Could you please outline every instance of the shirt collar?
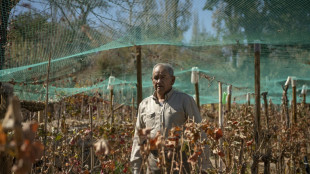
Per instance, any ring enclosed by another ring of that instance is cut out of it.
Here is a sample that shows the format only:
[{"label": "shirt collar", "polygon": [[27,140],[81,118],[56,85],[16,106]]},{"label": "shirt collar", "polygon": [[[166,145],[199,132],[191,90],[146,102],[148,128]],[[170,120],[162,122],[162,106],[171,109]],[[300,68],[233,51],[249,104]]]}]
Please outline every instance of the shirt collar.
[{"label": "shirt collar", "polygon": [[[166,101],[171,97],[175,90],[172,88],[171,89],[168,93],[165,94],[165,101]],[[157,94],[156,96],[156,91],[154,91],[153,94],[153,99],[157,101],[158,101]]]}]

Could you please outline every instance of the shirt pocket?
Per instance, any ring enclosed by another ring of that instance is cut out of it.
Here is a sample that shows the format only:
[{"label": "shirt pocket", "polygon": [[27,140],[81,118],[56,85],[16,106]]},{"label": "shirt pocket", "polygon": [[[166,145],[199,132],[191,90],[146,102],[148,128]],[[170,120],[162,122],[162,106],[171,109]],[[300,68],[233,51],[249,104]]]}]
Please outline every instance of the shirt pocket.
[{"label": "shirt pocket", "polygon": [[148,114],[145,115],[145,124],[147,128],[154,128],[155,126],[155,112]]},{"label": "shirt pocket", "polygon": [[168,124],[171,124],[171,126],[181,126],[186,120],[185,114],[183,110],[181,109],[183,108],[174,108],[170,107],[168,110],[168,113],[169,117],[170,117],[168,122],[172,122]]}]

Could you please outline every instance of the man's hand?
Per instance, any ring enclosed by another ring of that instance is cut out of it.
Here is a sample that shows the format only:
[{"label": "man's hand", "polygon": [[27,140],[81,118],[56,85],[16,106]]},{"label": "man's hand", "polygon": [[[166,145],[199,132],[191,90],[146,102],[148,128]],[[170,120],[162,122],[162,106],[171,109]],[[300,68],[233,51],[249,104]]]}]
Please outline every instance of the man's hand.
[{"label": "man's hand", "polygon": [[152,129],[153,128],[145,128],[143,129],[139,129],[138,132],[138,136],[141,137],[148,136],[146,135],[150,134],[150,133]]}]

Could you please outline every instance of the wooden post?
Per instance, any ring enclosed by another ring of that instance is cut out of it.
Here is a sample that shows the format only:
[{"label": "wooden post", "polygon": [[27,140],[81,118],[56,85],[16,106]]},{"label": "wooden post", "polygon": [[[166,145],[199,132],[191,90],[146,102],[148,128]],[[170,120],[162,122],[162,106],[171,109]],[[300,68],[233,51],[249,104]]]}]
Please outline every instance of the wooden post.
[{"label": "wooden post", "polygon": [[270,174],[270,165],[271,149],[269,135],[270,135],[269,132],[269,122],[268,109],[267,96],[268,92],[263,92],[262,94],[264,102],[264,107],[266,120],[267,136],[265,139],[266,139],[265,152],[264,157],[263,155],[262,159],[264,162],[264,174]]},{"label": "wooden post", "polygon": [[252,174],[258,174],[259,169],[258,165],[259,161],[259,152],[257,151],[260,144],[260,138],[259,140],[260,132],[260,88],[260,44],[256,44],[254,45],[255,59],[254,64],[256,65],[254,66],[255,72],[255,106],[254,111],[255,109],[254,126],[254,132],[255,148],[255,152],[253,155],[253,163],[251,167],[251,170]]},{"label": "wooden post", "polygon": [[[296,90],[296,82],[295,77],[291,77],[292,91],[292,116],[293,124],[296,125],[297,125],[297,107]],[[296,171],[296,156],[299,156],[299,149],[298,147],[292,152],[291,153],[291,160],[293,164],[293,171]]]},{"label": "wooden post", "polygon": [[[93,108],[91,104],[89,106],[89,111],[90,127],[90,141],[92,145],[93,143],[93,111],[92,113],[93,109]],[[94,150],[92,146],[90,148],[90,157],[91,159],[90,164],[90,168],[93,173],[94,163]]]},{"label": "wooden post", "polygon": [[142,74],[141,57],[141,46],[135,46],[136,50],[136,54],[137,70],[137,107],[138,109],[140,102],[141,104],[142,98]]},{"label": "wooden post", "polygon": [[[81,159],[81,163],[82,167],[84,167],[84,163],[85,157],[84,159],[85,153],[85,137],[82,137],[82,150],[81,148],[82,152],[81,157],[82,155]],[[62,104],[61,102],[60,108],[64,108],[62,106]],[[84,94],[83,96],[83,101],[84,99]]]},{"label": "wooden post", "polygon": [[114,113],[113,106],[113,102],[114,96],[113,98],[114,92],[113,94],[114,84],[115,78],[114,76],[110,76],[109,79],[107,90],[108,88],[110,91],[110,108],[111,120],[110,124],[111,122],[111,126],[113,125],[114,121]]},{"label": "wooden post", "polygon": [[250,102],[250,93],[248,92],[246,96],[247,106],[245,108],[245,116],[249,115],[248,114],[248,111],[251,103]]},{"label": "wooden post", "polygon": [[[2,82],[0,82],[0,119],[3,119],[5,114],[4,110],[3,112],[1,111],[2,109],[1,110],[2,106],[4,106],[3,100],[2,97],[3,93]],[[1,152],[0,154],[1,156]],[[1,173],[1,169],[0,171]]]},{"label": "wooden post", "polygon": [[131,112],[131,118],[133,122],[134,119],[134,97],[132,97],[132,101]]},{"label": "wooden post", "polygon": [[[49,76],[50,70],[51,58],[51,54],[50,52],[49,57],[47,71],[46,88],[46,93],[45,110],[44,127],[44,147],[45,147],[46,147],[47,143],[46,140],[47,142],[47,126],[48,110],[48,101],[49,85]],[[46,160],[46,149],[47,148],[44,148],[43,152],[43,158],[44,162],[43,164],[43,168],[45,168],[47,158]]]},{"label": "wooden post", "polygon": [[197,82],[195,85],[195,94],[197,106],[199,111],[200,111],[200,107],[199,94],[199,87]]},{"label": "wooden post", "polygon": [[257,147],[255,148],[257,148],[259,144],[259,140],[260,126],[260,90],[260,44],[255,44],[255,124],[254,129],[255,135],[254,135]]},{"label": "wooden post", "polygon": [[81,99],[82,97],[81,102],[82,100],[81,105],[81,119],[83,119],[84,113],[84,96],[82,92]]},{"label": "wooden post", "polygon": [[290,80],[291,82],[291,78],[290,75],[287,79],[287,80],[283,88],[283,94],[282,98],[283,108],[284,113],[286,117],[286,128],[289,128],[290,126],[290,120],[288,108],[288,104],[287,91],[289,86]]},{"label": "wooden post", "polygon": [[213,113],[215,111],[215,107],[214,103],[211,103],[211,112]]},{"label": "wooden post", "polygon": [[41,110],[42,111],[38,111],[38,116],[37,120],[39,124],[42,123],[43,123],[43,111]]},{"label": "wooden post", "polygon": [[251,103],[250,102],[250,93],[247,93],[247,98],[246,96],[247,104],[249,107]]},{"label": "wooden post", "polygon": [[297,122],[297,108],[296,93],[296,81],[293,77],[291,80],[292,84],[292,96],[293,94],[292,99],[292,103],[293,101],[292,105],[292,109],[293,123],[296,124]]},{"label": "wooden post", "polygon": [[228,92],[227,99],[227,111],[230,112],[231,108],[231,96],[232,88],[231,90],[232,86],[233,85],[229,85],[228,87],[227,85],[227,94]]},{"label": "wooden post", "polygon": [[110,106],[111,120],[111,127],[114,123],[114,117],[113,102],[113,98],[114,100],[113,95],[113,89],[110,89]]},{"label": "wooden post", "polygon": [[[219,92],[219,127],[221,128],[222,132],[224,132],[223,127],[223,121],[222,106],[222,83],[220,82],[218,82]],[[220,157],[219,159],[219,172],[223,172],[223,163]],[[219,141],[219,147],[222,152],[222,145],[223,143],[221,138]]]},{"label": "wooden post", "polygon": [[301,94],[303,98],[302,103],[304,109],[306,105],[306,97],[307,89],[306,85],[303,85],[302,89]]},{"label": "wooden post", "polygon": [[302,94],[303,98],[302,102],[305,107],[306,104],[306,94]]},{"label": "wooden post", "polygon": [[266,127],[268,131],[269,129],[269,118],[268,107],[267,96],[268,92],[263,92],[262,95],[264,102],[264,106],[266,121]]},{"label": "wooden post", "polygon": [[0,82],[0,105],[2,105],[2,95],[3,91],[2,86],[2,82]]},{"label": "wooden post", "polygon": [[[230,116],[230,114],[229,114],[231,110],[231,99],[232,85],[228,85],[227,88],[227,103],[226,101],[227,109],[227,114],[228,112],[227,116]],[[225,154],[226,158],[226,167],[229,168],[231,167],[232,160],[231,149],[229,148],[227,148],[226,155]]]},{"label": "wooden post", "polygon": [[271,112],[271,116],[275,115],[274,114],[274,106],[270,97],[269,102],[269,107]]}]

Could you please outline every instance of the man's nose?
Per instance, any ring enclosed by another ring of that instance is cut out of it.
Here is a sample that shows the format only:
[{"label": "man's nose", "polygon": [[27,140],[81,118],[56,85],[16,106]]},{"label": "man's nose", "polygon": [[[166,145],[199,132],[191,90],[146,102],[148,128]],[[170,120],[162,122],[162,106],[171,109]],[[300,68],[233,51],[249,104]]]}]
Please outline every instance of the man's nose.
[{"label": "man's nose", "polygon": [[159,77],[156,81],[156,83],[160,83],[162,81]]}]

